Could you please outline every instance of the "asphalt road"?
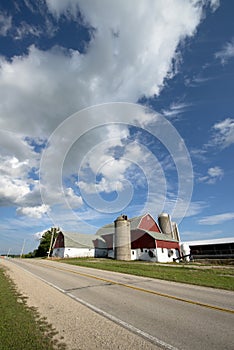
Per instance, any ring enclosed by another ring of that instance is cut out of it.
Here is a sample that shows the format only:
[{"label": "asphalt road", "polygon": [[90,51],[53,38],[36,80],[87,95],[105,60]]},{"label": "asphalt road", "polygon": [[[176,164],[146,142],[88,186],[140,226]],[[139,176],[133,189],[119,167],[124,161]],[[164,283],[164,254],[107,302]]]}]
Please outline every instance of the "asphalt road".
[{"label": "asphalt road", "polygon": [[215,350],[234,349],[234,296],[233,292],[169,282],[88,268],[80,267],[44,260],[32,260],[14,259],[14,263],[58,289],[63,293],[111,320],[147,339],[156,345],[169,349]]}]

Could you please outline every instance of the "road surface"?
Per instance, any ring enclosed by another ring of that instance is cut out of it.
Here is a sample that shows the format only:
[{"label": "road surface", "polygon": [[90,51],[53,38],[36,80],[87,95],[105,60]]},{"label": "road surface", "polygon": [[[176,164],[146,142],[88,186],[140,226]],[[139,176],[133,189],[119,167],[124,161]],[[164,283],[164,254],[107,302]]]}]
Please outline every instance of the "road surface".
[{"label": "road surface", "polygon": [[67,299],[72,298],[86,307],[133,333],[143,338],[147,342],[156,348],[190,350],[215,350],[234,349],[234,296],[233,292],[176,283],[93,269],[69,265],[47,260],[35,260],[13,259],[6,264],[14,264],[30,273],[30,275],[39,278],[66,295]]}]

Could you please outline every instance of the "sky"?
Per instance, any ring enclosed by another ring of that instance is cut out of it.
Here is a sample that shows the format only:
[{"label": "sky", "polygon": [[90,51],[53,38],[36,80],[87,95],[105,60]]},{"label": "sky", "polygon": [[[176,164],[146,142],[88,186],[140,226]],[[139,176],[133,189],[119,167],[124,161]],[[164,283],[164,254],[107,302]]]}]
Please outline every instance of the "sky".
[{"label": "sky", "polygon": [[100,226],[112,222],[122,213],[131,218],[148,212],[156,219],[161,212],[168,212],[178,224],[182,241],[186,241],[234,237],[234,188],[233,184],[234,172],[233,160],[234,150],[234,2],[226,0],[94,0],[1,0],[0,7],[0,248],[0,254],[30,252],[38,246],[41,233],[54,226],[70,232],[95,233]]}]

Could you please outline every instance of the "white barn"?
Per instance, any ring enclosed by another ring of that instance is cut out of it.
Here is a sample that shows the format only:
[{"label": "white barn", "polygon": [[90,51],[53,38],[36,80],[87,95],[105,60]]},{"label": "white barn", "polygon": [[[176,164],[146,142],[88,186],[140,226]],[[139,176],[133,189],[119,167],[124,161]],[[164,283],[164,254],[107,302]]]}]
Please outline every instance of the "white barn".
[{"label": "white barn", "polygon": [[80,257],[106,257],[107,255],[106,243],[103,238],[93,234],[88,234],[76,233],[64,232],[60,231],[56,239],[54,244],[52,256],[55,257],[65,258]]}]

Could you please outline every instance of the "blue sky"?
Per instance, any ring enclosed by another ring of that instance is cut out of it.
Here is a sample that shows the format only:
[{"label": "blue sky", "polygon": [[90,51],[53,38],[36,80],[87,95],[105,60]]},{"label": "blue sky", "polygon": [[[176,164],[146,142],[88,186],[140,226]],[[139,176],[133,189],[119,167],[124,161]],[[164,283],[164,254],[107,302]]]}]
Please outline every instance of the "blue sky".
[{"label": "blue sky", "polygon": [[181,239],[185,241],[233,237],[234,209],[233,183],[234,125],[234,26],[233,21],[234,5],[232,1],[146,0],[95,1],[87,0],[28,0],[16,1],[2,0],[0,6],[0,197],[0,253],[19,253],[24,245],[24,251],[33,250],[39,243],[34,239],[50,226],[58,226],[68,231],[93,233],[102,225],[113,221],[121,212],[131,217],[149,212],[156,218],[161,211],[167,211],[179,225]]}]

